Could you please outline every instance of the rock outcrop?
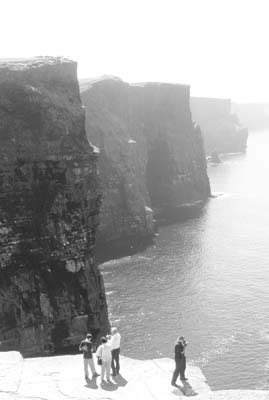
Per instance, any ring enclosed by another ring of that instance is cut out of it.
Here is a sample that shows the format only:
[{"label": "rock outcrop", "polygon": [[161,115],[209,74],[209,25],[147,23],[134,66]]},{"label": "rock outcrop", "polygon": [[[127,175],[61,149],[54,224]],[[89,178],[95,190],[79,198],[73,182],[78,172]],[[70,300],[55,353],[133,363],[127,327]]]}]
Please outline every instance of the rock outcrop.
[{"label": "rock outcrop", "polygon": [[245,152],[247,144],[248,130],[242,126],[238,118],[237,114],[232,113],[231,108],[231,101],[228,99],[204,98],[196,97],[191,97],[190,103],[193,120],[197,122],[201,128],[204,139],[206,154],[210,154],[213,152],[219,153],[240,152]]},{"label": "rock outcrop", "polygon": [[261,130],[269,128],[269,103],[247,103],[243,104],[233,103],[232,106],[233,111],[239,116],[240,121],[251,130]]},{"label": "rock outcrop", "polygon": [[85,114],[81,104],[79,89],[76,73],[76,63],[65,59],[48,57],[0,63],[0,271],[0,349],[19,349],[25,354],[51,353],[77,344],[83,334],[89,329],[97,336],[108,328],[108,323],[106,303],[102,277],[94,262],[93,251],[99,217],[100,195],[97,172],[97,150],[88,143],[85,132]]},{"label": "rock outcrop", "polygon": [[190,213],[191,209],[207,199],[210,194],[210,187],[207,174],[203,143],[199,127],[193,125],[189,105],[189,86],[158,83],[137,84],[131,85],[117,78],[105,77],[99,80],[84,82],[81,86],[81,97],[86,110],[86,131],[91,142],[100,148],[100,176],[102,184],[103,200],[101,212],[101,224],[99,232],[99,240],[104,244],[141,237],[144,238],[153,234],[155,217],[159,220],[174,220],[183,214]]}]

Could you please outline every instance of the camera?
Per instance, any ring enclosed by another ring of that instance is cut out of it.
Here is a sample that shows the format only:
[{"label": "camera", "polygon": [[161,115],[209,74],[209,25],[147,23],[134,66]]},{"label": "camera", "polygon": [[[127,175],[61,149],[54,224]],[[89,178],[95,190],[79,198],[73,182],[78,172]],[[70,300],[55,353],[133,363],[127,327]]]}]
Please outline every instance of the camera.
[{"label": "camera", "polygon": [[185,341],[185,337],[182,337],[180,338],[183,345],[186,346],[188,344],[186,340]]}]

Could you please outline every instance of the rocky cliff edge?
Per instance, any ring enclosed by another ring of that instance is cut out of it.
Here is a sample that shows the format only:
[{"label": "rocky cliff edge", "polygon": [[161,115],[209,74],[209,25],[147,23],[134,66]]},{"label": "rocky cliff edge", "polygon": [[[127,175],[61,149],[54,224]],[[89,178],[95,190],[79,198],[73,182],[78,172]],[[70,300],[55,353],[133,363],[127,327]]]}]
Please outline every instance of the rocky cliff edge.
[{"label": "rocky cliff edge", "polygon": [[17,349],[26,354],[49,353],[73,346],[89,328],[96,336],[108,330],[108,323],[105,295],[101,274],[95,264],[93,254],[96,230],[99,220],[100,195],[97,168],[97,151],[87,140],[85,130],[85,115],[81,103],[76,71],[77,63],[61,58],[42,57],[31,59],[6,60],[0,63],[0,268],[0,350]]}]

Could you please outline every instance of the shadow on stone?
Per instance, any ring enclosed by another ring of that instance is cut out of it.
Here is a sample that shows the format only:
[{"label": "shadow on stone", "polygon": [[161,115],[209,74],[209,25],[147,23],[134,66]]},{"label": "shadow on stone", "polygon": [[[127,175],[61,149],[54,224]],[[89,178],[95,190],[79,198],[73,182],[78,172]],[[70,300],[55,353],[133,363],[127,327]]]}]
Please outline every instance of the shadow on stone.
[{"label": "shadow on stone", "polygon": [[120,374],[118,375],[113,377],[115,382],[116,382],[118,386],[123,386],[121,387],[127,386],[125,385],[129,382]]},{"label": "shadow on stone", "polygon": [[198,395],[198,393],[194,391],[194,390],[190,384],[189,382],[185,381],[181,381],[181,385],[175,385],[175,387],[181,391],[185,396],[194,396]]},{"label": "shadow on stone", "polygon": [[92,380],[88,379],[87,378],[87,382],[85,386],[86,388],[97,389],[98,389],[98,386],[96,382],[96,378],[92,378]]},{"label": "shadow on stone", "polygon": [[109,382],[102,382],[100,385],[103,390],[112,391],[114,391],[118,389],[119,385],[115,382],[115,383],[111,381]]}]

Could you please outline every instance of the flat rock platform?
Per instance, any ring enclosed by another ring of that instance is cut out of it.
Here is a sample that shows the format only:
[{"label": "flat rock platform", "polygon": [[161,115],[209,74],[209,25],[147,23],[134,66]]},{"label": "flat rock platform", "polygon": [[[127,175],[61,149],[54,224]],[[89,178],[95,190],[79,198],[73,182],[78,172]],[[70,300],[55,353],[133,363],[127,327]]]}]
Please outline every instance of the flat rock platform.
[{"label": "flat rock platform", "polygon": [[[150,360],[136,360],[121,356],[121,374],[116,377],[112,377],[112,383],[101,384],[100,376],[86,382],[84,376],[82,355],[70,355],[34,358],[25,359],[17,352],[0,352],[0,400],[7,400],[100,400],[167,400],[188,397],[194,397],[198,400],[262,400],[269,399],[269,391],[247,391],[242,390],[220,391],[213,392],[208,385],[204,376],[199,368],[194,366],[187,366],[188,381],[183,384],[178,380],[178,388],[170,385],[174,364],[173,360],[166,358]],[[96,368],[99,373],[101,368],[96,364]]]}]

